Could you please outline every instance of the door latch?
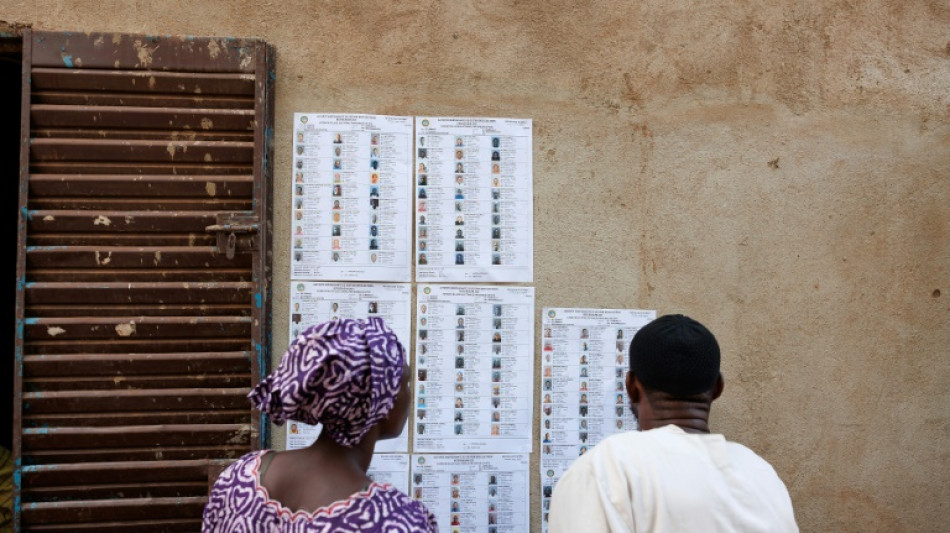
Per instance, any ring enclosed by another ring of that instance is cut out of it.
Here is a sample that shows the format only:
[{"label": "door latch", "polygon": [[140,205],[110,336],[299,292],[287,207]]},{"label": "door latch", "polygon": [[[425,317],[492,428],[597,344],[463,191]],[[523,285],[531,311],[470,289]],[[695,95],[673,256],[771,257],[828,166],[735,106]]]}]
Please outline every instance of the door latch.
[{"label": "door latch", "polygon": [[205,230],[209,233],[215,233],[217,237],[217,247],[219,251],[223,249],[227,259],[232,260],[238,251],[251,252],[256,246],[259,225],[255,220],[239,219],[232,214],[218,216],[217,224],[207,226]]},{"label": "door latch", "polygon": [[237,238],[235,233],[231,232],[227,237],[226,252],[226,258],[230,260],[234,258]]}]

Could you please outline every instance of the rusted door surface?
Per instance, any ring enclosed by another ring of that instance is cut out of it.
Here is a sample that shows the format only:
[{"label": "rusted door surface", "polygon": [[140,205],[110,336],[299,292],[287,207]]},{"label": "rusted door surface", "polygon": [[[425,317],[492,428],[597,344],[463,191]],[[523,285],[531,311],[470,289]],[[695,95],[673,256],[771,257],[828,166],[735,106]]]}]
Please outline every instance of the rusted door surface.
[{"label": "rusted door surface", "polygon": [[158,37],[112,34],[24,32],[24,84],[20,246],[17,257],[18,282],[15,396],[21,400],[14,431],[19,525],[21,531],[197,531],[211,475],[225,462],[262,445],[262,423],[244,398],[266,364],[269,326],[269,278],[273,54],[265,43],[255,40]]}]

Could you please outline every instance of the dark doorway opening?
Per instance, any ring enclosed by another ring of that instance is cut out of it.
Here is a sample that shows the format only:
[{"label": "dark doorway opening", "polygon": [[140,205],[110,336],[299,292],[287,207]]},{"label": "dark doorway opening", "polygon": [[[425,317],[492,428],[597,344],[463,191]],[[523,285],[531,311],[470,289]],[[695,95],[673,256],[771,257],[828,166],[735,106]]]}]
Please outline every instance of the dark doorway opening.
[{"label": "dark doorway opening", "polygon": [[15,348],[16,322],[16,291],[17,283],[15,270],[18,241],[19,182],[22,70],[22,41],[20,37],[0,37],[0,179],[2,183],[1,200],[3,217],[7,219],[3,233],[3,249],[6,250],[8,279],[4,284],[8,296],[4,300],[1,323],[5,325],[8,337],[8,349],[0,351],[0,446],[12,450],[14,396],[14,376],[16,371]]}]

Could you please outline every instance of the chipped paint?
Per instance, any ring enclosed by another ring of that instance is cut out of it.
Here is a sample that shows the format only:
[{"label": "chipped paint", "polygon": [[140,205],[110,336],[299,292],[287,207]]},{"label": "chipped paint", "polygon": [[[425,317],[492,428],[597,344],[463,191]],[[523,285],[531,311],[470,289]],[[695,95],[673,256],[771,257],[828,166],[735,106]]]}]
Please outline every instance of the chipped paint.
[{"label": "chipped paint", "polygon": [[160,264],[162,259],[162,255],[161,251],[155,251],[154,256],[153,263],[156,267]]},{"label": "chipped paint", "polygon": [[52,215],[45,215],[43,219],[44,222],[50,222],[55,221],[55,217]]},{"label": "chipped paint", "polygon": [[174,159],[174,158],[176,154],[176,147],[174,143],[169,143],[166,149],[172,159]]},{"label": "chipped paint", "polygon": [[238,430],[234,432],[232,436],[228,441],[228,443],[233,444],[242,444],[246,441],[248,437],[250,432],[250,428],[245,426]]},{"label": "chipped paint", "polygon": [[251,66],[253,59],[252,55],[242,51],[240,66],[242,70],[248,69]]},{"label": "chipped paint", "polygon": [[115,326],[115,330],[117,334],[124,337],[128,337],[132,335],[136,332],[136,326],[134,321],[131,321],[127,323],[120,323]]},{"label": "chipped paint", "polygon": [[209,130],[213,128],[213,122],[210,118],[206,117],[203,117],[200,122],[200,125],[203,130]]},{"label": "chipped paint", "polygon": [[50,336],[55,337],[66,332],[66,330],[60,327],[56,326],[50,326],[47,328],[47,332]]},{"label": "chipped paint", "polygon": [[138,60],[137,66],[142,67],[149,67],[153,60],[152,56],[154,49],[150,48],[139,39],[136,39],[133,43],[133,47],[136,53]]},{"label": "chipped paint", "polygon": [[210,153],[206,153],[204,156],[203,160],[206,162],[213,162],[213,158],[211,154]]},{"label": "chipped paint", "polygon": [[213,182],[206,182],[206,184],[205,189],[208,195],[212,197],[216,196],[216,184]]},{"label": "chipped paint", "polygon": [[99,225],[110,226],[111,224],[111,220],[107,217],[103,215],[98,215],[93,221],[94,225],[98,226]]},{"label": "chipped paint", "polygon": [[221,52],[221,47],[217,41],[211,38],[208,43],[208,51],[209,55],[212,60],[217,58]]},{"label": "chipped paint", "polygon": [[101,266],[108,265],[111,261],[111,257],[112,253],[111,251],[106,253],[105,257],[102,257],[99,251],[95,251],[95,258],[97,265]]}]

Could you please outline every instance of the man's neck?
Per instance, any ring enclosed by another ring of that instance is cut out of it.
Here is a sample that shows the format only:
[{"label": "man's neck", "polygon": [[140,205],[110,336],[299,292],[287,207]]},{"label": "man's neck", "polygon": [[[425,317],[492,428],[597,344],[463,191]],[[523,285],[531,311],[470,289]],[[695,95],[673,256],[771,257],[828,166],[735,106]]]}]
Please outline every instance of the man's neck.
[{"label": "man's neck", "polygon": [[688,433],[709,433],[708,421],[711,403],[702,401],[669,400],[660,398],[652,398],[649,409],[641,409],[641,416],[639,423],[641,430],[647,430],[669,425],[676,425]]}]

